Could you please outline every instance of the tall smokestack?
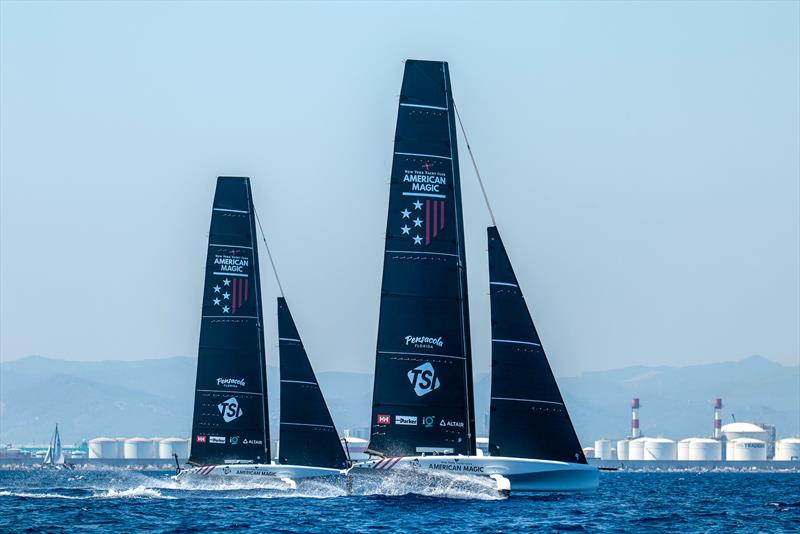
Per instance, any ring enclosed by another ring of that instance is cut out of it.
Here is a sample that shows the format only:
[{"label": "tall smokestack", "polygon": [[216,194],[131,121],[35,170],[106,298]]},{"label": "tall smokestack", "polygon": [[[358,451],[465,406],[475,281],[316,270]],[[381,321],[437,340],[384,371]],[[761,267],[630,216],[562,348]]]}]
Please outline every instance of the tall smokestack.
[{"label": "tall smokestack", "polygon": [[714,439],[721,439],[721,420],[722,398],[716,398],[714,402]]},{"label": "tall smokestack", "polygon": [[640,437],[641,433],[640,433],[638,412],[640,405],[639,398],[633,398],[631,402],[632,413],[631,426],[631,437],[635,439],[636,438]]}]

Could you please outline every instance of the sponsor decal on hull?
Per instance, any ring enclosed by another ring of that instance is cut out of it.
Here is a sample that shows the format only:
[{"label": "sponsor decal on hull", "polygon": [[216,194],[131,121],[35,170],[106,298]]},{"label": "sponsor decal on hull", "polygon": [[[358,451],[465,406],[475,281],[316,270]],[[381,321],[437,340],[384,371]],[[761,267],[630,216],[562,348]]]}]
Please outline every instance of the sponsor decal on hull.
[{"label": "sponsor decal on hull", "polygon": [[433,470],[457,472],[474,473],[484,473],[484,466],[480,466],[458,463],[432,463],[428,465],[428,469]]}]

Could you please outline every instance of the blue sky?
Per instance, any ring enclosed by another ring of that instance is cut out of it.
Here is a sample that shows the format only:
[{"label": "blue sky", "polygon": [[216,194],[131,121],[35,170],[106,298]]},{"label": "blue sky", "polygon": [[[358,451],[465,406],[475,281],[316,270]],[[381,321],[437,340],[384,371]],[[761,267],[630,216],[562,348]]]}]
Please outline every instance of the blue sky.
[{"label": "blue sky", "polygon": [[[454,90],[501,232],[556,373],[565,374],[637,364],[681,365],[762,355],[788,365],[800,359],[800,6],[797,2],[615,3],[138,3],[2,2],[0,6],[0,355],[5,361],[31,354],[72,359],[133,359],[196,354],[205,250],[215,176],[223,174],[252,176],[254,193],[296,321],[317,369],[372,372],[392,142],[404,58],[449,60]],[[490,221],[461,141],[475,369],[489,368],[489,337],[485,227]],[[274,283],[267,268],[263,270],[269,339],[274,339]],[[269,358],[277,356],[276,343],[268,342]]]}]

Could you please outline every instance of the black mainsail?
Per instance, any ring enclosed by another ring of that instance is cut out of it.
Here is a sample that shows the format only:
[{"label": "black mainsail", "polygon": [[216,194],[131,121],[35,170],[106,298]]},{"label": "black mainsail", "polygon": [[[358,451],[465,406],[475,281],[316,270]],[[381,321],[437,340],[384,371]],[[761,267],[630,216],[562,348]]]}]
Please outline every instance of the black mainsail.
[{"label": "black mainsail", "polygon": [[447,62],[406,60],[399,105],[391,176],[374,384],[370,450],[389,456],[413,455],[422,452],[452,452],[458,454],[475,454],[475,424],[463,223],[453,100]]},{"label": "black mainsail", "polygon": [[496,227],[488,227],[492,347],[492,364],[489,451],[494,456],[531,458],[579,463],[587,463],[569,416],[499,233]]},{"label": "black mainsail", "polygon": [[249,178],[240,177],[218,177],[211,221],[203,298],[190,461],[193,465],[207,465],[223,463],[269,463],[270,459],[265,357],[263,341],[263,319],[254,214]]},{"label": "black mainsail", "polygon": [[278,298],[278,315],[280,366],[280,414],[279,463],[286,464],[343,469],[347,468],[347,459],[332,419],[289,309],[284,298]]}]

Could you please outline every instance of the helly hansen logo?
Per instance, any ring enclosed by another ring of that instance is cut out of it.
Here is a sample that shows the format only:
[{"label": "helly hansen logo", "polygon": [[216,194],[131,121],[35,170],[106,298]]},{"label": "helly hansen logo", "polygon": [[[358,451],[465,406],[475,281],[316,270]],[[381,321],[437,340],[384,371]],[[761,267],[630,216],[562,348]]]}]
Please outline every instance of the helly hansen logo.
[{"label": "helly hansen logo", "polygon": [[379,414],[377,416],[377,424],[391,424],[391,415]]},{"label": "helly hansen logo", "polygon": [[411,370],[407,374],[408,378],[417,396],[423,396],[440,387],[440,382],[431,363],[427,362]]}]

